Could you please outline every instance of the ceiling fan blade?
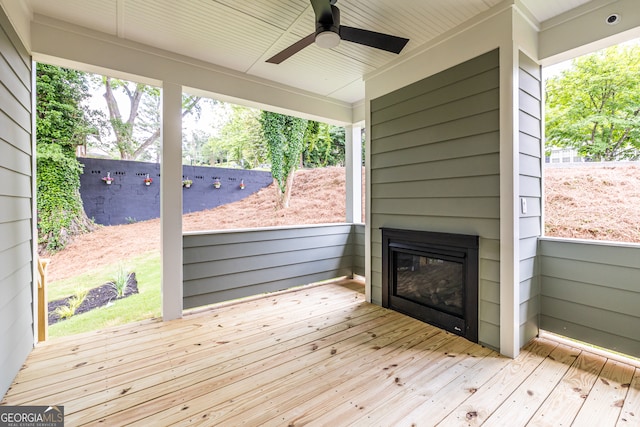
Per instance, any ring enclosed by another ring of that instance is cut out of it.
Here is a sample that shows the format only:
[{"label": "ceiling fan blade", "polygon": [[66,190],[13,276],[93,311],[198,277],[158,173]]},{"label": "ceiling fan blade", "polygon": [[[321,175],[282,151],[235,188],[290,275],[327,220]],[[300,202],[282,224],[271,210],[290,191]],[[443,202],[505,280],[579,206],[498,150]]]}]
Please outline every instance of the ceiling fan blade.
[{"label": "ceiling fan blade", "polygon": [[342,40],[358,43],[397,54],[401,52],[409,40],[409,39],[391,35],[340,25],[340,36]]},{"label": "ceiling fan blade", "polygon": [[311,0],[311,4],[313,8],[315,15],[316,19],[316,23],[327,27],[333,25],[333,15],[330,0]]},{"label": "ceiling fan blade", "polygon": [[266,62],[274,64],[279,64],[285,60],[292,56],[306,47],[314,43],[316,34],[312,33],[297,42],[286,48],[272,57],[266,60]]}]

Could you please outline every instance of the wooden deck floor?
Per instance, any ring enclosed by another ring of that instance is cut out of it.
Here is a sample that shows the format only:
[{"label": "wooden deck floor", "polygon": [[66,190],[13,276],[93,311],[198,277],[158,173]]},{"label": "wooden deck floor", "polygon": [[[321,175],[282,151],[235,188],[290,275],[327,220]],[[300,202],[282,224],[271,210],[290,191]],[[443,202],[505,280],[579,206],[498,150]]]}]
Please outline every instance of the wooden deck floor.
[{"label": "wooden deck floor", "polygon": [[2,403],[14,405],[64,405],[66,425],[202,425],[297,426],[301,425],[422,426],[623,426],[640,425],[640,369],[545,339],[536,340],[515,360],[504,358],[493,351],[397,313],[366,303],[360,283],[343,282],[313,287],[188,314],[182,319],[170,322],[148,321],[108,330],[48,342],[35,348]]}]

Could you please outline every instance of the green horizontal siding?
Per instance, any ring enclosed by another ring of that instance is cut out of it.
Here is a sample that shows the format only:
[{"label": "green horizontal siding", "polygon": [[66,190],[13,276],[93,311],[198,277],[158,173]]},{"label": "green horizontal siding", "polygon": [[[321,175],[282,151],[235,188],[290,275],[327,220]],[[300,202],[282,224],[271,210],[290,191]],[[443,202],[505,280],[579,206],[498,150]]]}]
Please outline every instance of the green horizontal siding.
[{"label": "green horizontal siding", "polygon": [[381,304],[381,227],[480,235],[479,341],[495,348],[499,346],[499,299],[495,299],[499,280],[499,208],[500,204],[499,153],[499,56],[496,50],[371,101],[371,148],[370,152],[371,214],[371,271],[372,302]]},{"label": "green horizontal siding", "polygon": [[261,229],[203,233],[186,233],[183,238],[183,283],[184,307],[189,308],[267,292],[271,292],[327,279],[364,273],[364,240],[363,227],[349,224],[315,226],[281,227]]},{"label": "green horizontal siding", "polygon": [[617,245],[599,242],[553,239],[542,238],[540,244],[541,302],[540,306],[541,320],[541,328],[565,336],[631,355],[640,358],[640,260],[640,245],[621,244]]},{"label": "green horizontal siding", "polygon": [[34,200],[32,192],[31,97],[31,58],[13,30],[7,17],[0,7],[0,183],[0,277],[0,367],[0,396],[4,395],[32,348],[34,339],[32,301],[33,264],[32,207]]}]

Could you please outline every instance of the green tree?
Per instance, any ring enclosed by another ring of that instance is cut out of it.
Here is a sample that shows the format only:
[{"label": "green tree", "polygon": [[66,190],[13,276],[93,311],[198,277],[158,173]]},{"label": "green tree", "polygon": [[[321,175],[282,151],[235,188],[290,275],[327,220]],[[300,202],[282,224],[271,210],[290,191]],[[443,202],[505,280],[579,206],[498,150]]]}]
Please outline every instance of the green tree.
[{"label": "green tree", "polygon": [[205,151],[205,147],[207,146],[210,136],[207,132],[200,130],[192,130],[189,138],[187,133],[183,133],[183,151],[182,149],[183,164],[188,165],[201,165],[209,163]]},{"label": "green tree", "polygon": [[303,154],[303,160],[304,166],[309,168],[344,165],[345,159],[345,128],[334,126],[328,124],[310,121],[305,134],[305,148]]},{"label": "green tree", "polygon": [[304,147],[304,138],[307,127],[307,120],[266,111],[262,111],[260,120],[264,137],[267,144],[271,166],[271,172],[274,179],[278,200],[279,207],[284,208],[288,207],[292,189],[295,170],[301,162],[301,157]]},{"label": "green tree", "polygon": [[640,156],[640,46],[619,46],[606,49],[574,60],[571,67],[557,76],[547,80],[546,109],[546,147],[564,147],[576,149],[580,155],[596,161],[629,159],[637,160]]},{"label": "green tree", "polygon": [[86,217],[79,191],[80,185],[79,176],[82,172],[82,167],[75,157],[76,146],[85,144],[86,137],[96,131],[82,107],[82,102],[89,97],[86,74],[74,70],[38,63],[36,67],[36,119],[37,211],[38,237],[40,248],[52,252],[63,248],[74,235],[93,229],[93,223]]},{"label": "green tree", "polygon": [[227,122],[222,128],[219,136],[215,138],[211,138],[209,142],[207,152],[212,154],[215,159],[223,158],[227,161],[233,162],[245,169],[250,169],[258,167],[266,162],[268,156],[266,143],[263,136],[260,120],[261,114],[260,110],[245,107],[236,105],[231,105],[231,115]]},{"label": "green tree", "polygon": [[[105,76],[96,78],[101,80],[108,109],[110,130],[114,136],[114,140],[103,136],[96,141],[97,145],[105,151],[123,160],[151,160],[155,149],[157,161],[158,154],[160,133],[160,89],[155,87]],[[199,102],[202,98],[192,95],[184,95],[182,103],[184,117],[189,114],[198,114],[200,110]],[[118,102],[116,92],[123,94],[128,103],[122,110]],[[121,111],[128,111],[126,115]]]}]

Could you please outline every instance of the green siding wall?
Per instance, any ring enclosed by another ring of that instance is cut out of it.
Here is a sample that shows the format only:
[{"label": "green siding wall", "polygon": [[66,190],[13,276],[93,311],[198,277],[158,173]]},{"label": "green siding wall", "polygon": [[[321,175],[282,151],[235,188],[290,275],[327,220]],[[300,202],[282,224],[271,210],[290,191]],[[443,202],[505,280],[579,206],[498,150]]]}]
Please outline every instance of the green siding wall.
[{"label": "green siding wall", "polygon": [[352,267],[354,275],[365,276],[365,224],[353,224],[353,229],[352,240],[353,244],[352,248],[353,252],[353,263]]},{"label": "green siding wall", "polygon": [[527,212],[523,213],[521,204],[519,223],[519,234],[520,304],[519,308],[520,318],[520,347],[538,335],[539,325],[539,297],[540,289],[537,260],[537,241],[542,231],[541,221],[542,207],[541,193],[542,179],[542,146],[541,142],[542,122],[542,94],[541,67],[521,52],[519,58],[519,139],[518,144],[519,166],[519,201],[526,200]]},{"label": "green siding wall", "polygon": [[[362,232],[357,233],[353,224],[333,224],[316,226],[282,227],[224,232],[198,233],[186,233],[183,238],[183,271],[184,289],[183,298],[184,308],[190,308],[262,293],[281,290],[318,281],[357,274],[364,269],[354,268],[354,264],[364,265],[363,257],[364,247]],[[353,247],[359,244],[363,246],[357,250]]]},{"label": "green siding wall", "polygon": [[0,367],[0,396],[4,395],[33,346],[32,283],[33,277],[32,270],[32,166],[31,123],[31,59],[14,32],[4,12],[0,9],[0,180],[0,273]]},{"label": "green siding wall", "polygon": [[371,188],[371,233],[372,301],[381,305],[381,227],[386,227],[480,235],[479,341],[497,349],[499,345],[499,210],[500,206],[499,161],[499,51],[495,50],[386,95],[371,101]]},{"label": "green siding wall", "polygon": [[617,243],[613,244],[591,241],[540,238],[541,276],[541,329],[610,349],[636,357],[640,357],[640,273],[640,245]]}]

